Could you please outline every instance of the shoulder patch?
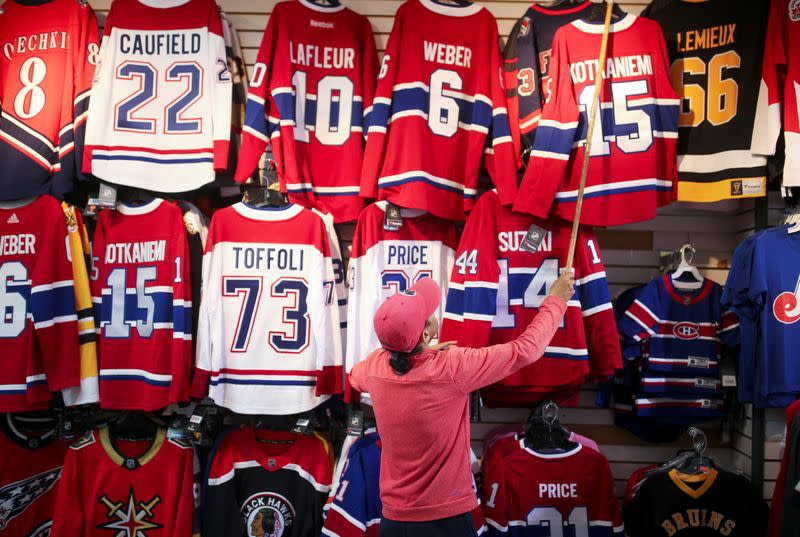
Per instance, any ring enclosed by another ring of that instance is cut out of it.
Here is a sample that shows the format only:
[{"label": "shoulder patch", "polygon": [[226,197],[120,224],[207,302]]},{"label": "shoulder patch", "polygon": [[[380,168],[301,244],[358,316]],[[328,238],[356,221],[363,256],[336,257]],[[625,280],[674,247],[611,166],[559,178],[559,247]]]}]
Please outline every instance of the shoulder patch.
[{"label": "shoulder patch", "polygon": [[85,435],[77,441],[70,446],[70,449],[79,450],[83,448],[96,442],[96,439],[94,433],[90,431]]},{"label": "shoulder patch", "polygon": [[791,0],[788,6],[788,14],[789,18],[792,22],[796,22],[800,21],[800,0]]},{"label": "shoulder patch", "polygon": [[525,37],[530,31],[531,23],[531,19],[528,17],[523,17],[520,23],[518,34],[518,38]]}]

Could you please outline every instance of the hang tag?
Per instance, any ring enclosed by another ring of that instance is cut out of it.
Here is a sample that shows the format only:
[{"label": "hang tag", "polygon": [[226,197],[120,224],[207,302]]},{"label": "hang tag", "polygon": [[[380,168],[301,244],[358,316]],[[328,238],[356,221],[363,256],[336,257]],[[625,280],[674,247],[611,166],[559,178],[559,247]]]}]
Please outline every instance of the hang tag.
[{"label": "hang tag", "polygon": [[363,411],[359,411],[351,410],[348,416],[348,424],[346,432],[347,436],[359,437],[363,436],[364,426],[364,415]]},{"label": "hang tag", "polygon": [[722,359],[720,366],[720,371],[722,382],[722,386],[728,388],[733,388],[737,386],[737,372],[735,360],[727,356]]},{"label": "hang tag", "polygon": [[520,244],[520,250],[532,253],[537,252],[542,242],[546,236],[547,232],[548,231],[534,224],[532,224]]},{"label": "hang tag", "polygon": [[[169,424],[167,430],[167,438],[174,440],[189,441],[190,437],[189,427],[190,419],[185,416],[176,414],[170,418]],[[191,418],[195,418],[194,414]]]},{"label": "hang tag", "polygon": [[709,378],[696,378],[695,381],[695,386],[703,388],[717,388],[717,380]]},{"label": "hang tag", "polygon": [[297,419],[294,425],[291,429],[291,432],[296,434],[313,435],[313,428],[312,423],[310,419],[301,417]]},{"label": "hang tag", "polygon": [[710,359],[701,357],[697,357],[689,356],[687,365],[690,367],[707,369],[710,368]]},{"label": "hang tag", "polygon": [[100,183],[98,199],[98,206],[108,208],[113,208],[116,206],[117,196],[117,188],[111,185],[104,183]]},{"label": "hang tag", "polygon": [[389,231],[398,231],[403,225],[401,209],[400,207],[391,203],[387,203],[385,209],[384,230]]}]

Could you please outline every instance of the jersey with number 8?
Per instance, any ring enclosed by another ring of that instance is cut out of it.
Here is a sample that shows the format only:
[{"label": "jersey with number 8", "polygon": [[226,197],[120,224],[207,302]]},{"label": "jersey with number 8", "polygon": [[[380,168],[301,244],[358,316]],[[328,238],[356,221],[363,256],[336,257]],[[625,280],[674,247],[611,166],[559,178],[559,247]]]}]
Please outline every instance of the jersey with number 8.
[{"label": "jersey with number 8", "polygon": [[[566,261],[571,225],[557,219],[542,221],[529,216],[512,213],[509,208],[502,206],[496,193],[492,191],[483,195],[467,221],[457,252],[450,283],[441,334],[441,341],[456,340],[462,346],[478,347],[510,341],[520,335],[535,316]],[[558,388],[578,384],[589,378],[604,378],[622,364],[616,326],[611,308],[611,300],[604,268],[593,232],[586,227],[579,233],[575,262],[576,294],[570,302],[563,324],[539,361],[509,376],[502,382],[481,391],[488,403],[501,399],[507,390],[521,390],[529,395],[520,404],[530,404]],[[533,223],[548,231],[536,254],[523,251],[520,244]]]},{"label": "jersey with number 8", "polygon": [[192,312],[188,246],[181,210],[176,206],[157,198],[141,206],[118,205],[116,211],[104,210],[99,216],[94,238],[91,288],[97,326],[100,391],[100,403],[104,408],[152,411],[188,399],[192,361]]}]

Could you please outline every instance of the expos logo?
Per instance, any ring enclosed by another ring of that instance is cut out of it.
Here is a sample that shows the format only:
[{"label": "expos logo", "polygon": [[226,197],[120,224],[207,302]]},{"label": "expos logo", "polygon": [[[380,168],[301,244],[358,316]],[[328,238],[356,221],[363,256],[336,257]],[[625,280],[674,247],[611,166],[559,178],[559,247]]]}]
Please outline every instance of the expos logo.
[{"label": "expos logo", "polygon": [[700,337],[700,326],[697,324],[689,322],[679,322],[673,328],[673,333],[677,338],[685,340],[692,340]]},{"label": "expos logo", "polygon": [[798,282],[796,287],[794,293],[787,291],[778,295],[773,303],[773,314],[778,321],[784,324],[793,324],[800,319],[800,289],[800,278],[798,278]]}]

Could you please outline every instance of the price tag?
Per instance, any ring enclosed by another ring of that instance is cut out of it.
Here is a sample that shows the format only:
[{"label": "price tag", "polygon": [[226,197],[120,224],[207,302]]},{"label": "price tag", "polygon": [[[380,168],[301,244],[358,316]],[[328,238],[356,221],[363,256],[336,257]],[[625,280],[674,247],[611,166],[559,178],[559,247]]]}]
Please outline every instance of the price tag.
[{"label": "price tag", "polygon": [[387,203],[386,205],[384,223],[384,229],[387,231],[397,231],[401,228],[403,223],[401,209],[400,207],[391,203]]},{"label": "price tag", "polygon": [[532,253],[537,252],[542,242],[546,236],[547,232],[548,231],[534,224],[532,224],[520,244],[520,249]]}]

